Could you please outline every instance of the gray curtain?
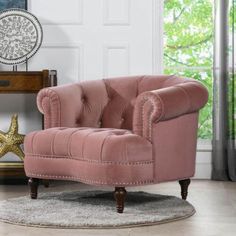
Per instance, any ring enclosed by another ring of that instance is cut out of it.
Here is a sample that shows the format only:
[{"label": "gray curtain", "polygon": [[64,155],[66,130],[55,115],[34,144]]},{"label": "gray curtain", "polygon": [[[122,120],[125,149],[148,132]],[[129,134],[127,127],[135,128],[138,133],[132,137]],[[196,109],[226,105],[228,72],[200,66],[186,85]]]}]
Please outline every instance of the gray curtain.
[{"label": "gray curtain", "polygon": [[212,179],[217,180],[229,180],[236,181],[236,163],[235,140],[235,120],[236,116],[235,111],[235,84],[234,59],[235,55],[234,46],[234,22],[236,21],[235,8],[235,0],[215,0],[215,30],[214,53],[214,67],[213,71],[214,79],[213,101],[214,99],[213,110],[213,143],[212,141],[213,149],[213,164]]}]

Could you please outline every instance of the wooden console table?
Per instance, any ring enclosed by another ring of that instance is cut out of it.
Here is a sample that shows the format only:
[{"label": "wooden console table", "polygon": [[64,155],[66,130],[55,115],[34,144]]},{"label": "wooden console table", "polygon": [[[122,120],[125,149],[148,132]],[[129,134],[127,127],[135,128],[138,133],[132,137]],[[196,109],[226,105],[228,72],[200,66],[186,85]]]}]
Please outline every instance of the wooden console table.
[{"label": "wooden console table", "polygon": [[[0,72],[0,94],[9,94],[16,93],[20,94],[37,93],[43,88],[47,87],[56,86],[57,84],[57,74],[55,70],[45,70],[41,71],[17,72]],[[23,162],[19,161],[13,162],[2,162],[0,158],[0,182],[11,182],[16,180],[25,179],[25,176]],[[43,125],[43,120],[42,123]]]}]

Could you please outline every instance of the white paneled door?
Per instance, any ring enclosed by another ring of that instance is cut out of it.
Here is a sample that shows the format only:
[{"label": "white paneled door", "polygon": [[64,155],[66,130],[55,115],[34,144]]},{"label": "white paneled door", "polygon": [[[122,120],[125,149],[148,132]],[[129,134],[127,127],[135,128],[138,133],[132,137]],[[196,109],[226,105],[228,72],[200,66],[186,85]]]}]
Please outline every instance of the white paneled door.
[{"label": "white paneled door", "polygon": [[106,77],[124,76],[128,75],[149,74],[157,72],[157,59],[160,53],[157,46],[161,42],[157,36],[158,28],[158,14],[160,7],[160,0],[46,0],[28,0],[28,10],[38,17],[43,26],[44,32],[44,40],[43,45],[38,54],[29,62],[30,70],[46,68],[52,68],[58,70],[59,84],[69,83],[83,80],[100,79]]},{"label": "white paneled door", "polygon": [[[29,70],[56,69],[58,72],[58,80],[59,84],[65,84],[85,80],[100,79],[106,77],[125,76],[129,75],[150,74],[155,73],[160,66],[157,62],[160,55],[157,45],[160,45],[160,36],[158,36],[160,29],[158,21],[159,17],[160,3],[164,0],[28,0],[28,10],[37,16],[43,26],[44,34],[44,39],[42,47],[34,57],[29,60]],[[2,95],[0,97],[0,130],[7,131],[12,114],[17,113],[19,116],[19,132],[25,134],[34,130],[41,129],[41,116],[37,110],[35,96],[29,95]],[[17,157],[9,153],[2,160],[18,160]],[[12,66],[6,66],[0,65],[0,70],[12,70]],[[17,68],[22,71],[26,68],[22,65]]]}]

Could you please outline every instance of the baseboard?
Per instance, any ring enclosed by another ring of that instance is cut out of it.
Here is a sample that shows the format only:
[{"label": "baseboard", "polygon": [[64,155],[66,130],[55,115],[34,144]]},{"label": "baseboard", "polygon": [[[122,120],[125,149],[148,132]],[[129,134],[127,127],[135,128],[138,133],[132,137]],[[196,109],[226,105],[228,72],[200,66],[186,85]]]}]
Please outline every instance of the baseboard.
[{"label": "baseboard", "polygon": [[212,154],[211,150],[200,150],[197,152],[196,161],[196,167],[194,179],[211,179],[212,165]]}]

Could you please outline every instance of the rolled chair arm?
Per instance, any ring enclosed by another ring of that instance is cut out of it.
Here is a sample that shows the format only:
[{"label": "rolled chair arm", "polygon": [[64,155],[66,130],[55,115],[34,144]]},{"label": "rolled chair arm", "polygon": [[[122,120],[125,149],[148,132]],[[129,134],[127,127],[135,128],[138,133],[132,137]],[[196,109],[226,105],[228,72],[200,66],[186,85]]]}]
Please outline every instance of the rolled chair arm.
[{"label": "rolled chair arm", "polygon": [[151,91],[145,92],[139,95],[136,100],[134,109],[133,124],[133,131],[134,133],[144,137],[151,141],[152,124],[161,121],[170,119],[189,113],[195,112],[202,108],[206,103],[208,99],[208,92],[206,88],[199,82],[195,82],[190,81],[169,87]]},{"label": "rolled chair arm", "polygon": [[76,123],[76,118],[80,112],[82,101],[81,102],[82,92],[80,86],[77,84],[69,84],[71,85],[66,85],[42,89],[38,94],[37,99],[37,104],[38,108],[43,115],[44,113],[44,128],[59,127],[63,126],[70,127],[74,127]]}]

